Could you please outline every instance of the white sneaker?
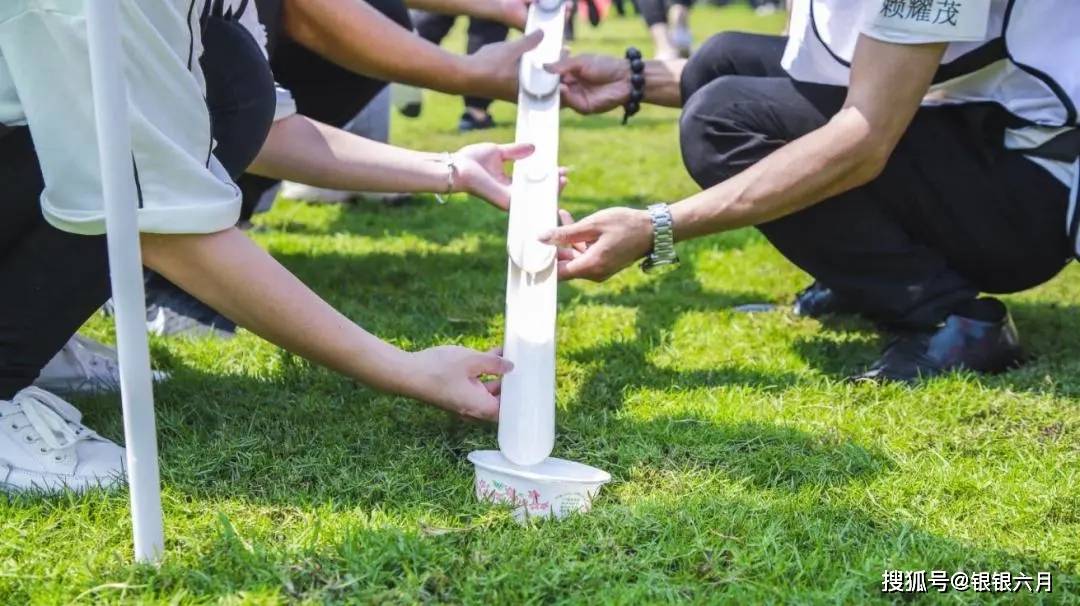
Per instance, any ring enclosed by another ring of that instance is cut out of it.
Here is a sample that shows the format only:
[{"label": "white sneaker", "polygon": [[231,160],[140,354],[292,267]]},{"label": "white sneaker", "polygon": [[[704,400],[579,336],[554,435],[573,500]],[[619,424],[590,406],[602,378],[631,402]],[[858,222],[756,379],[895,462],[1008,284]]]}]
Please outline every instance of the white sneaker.
[{"label": "white sneaker", "polygon": [[[40,388],[61,393],[82,393],[119,390],[119,365],[117,353],[113,348],[76,334],[65,345],[44,367],[34,385]],[[170,375],[161,371],[153,371],[152,375],[155,382],[166,380]]]},{"label": "white sneaker", "polygon": [[282,182],[279,195],[284,198],[310,203],[339,204],[351,201],[355,194],[351,192],[327,189],[289,181]]},{"label": "white sneaker", "polygon": [[768,16],[774,14],[779,11],[779,6],[775,3],[771,2],[767,2],[759,6],[755,9],[755,13],[759,16]]},{"label": "white sneaker", "polygon": [[93,487],[111,488],[121,484],[125,479],[124,449],[81,424],[81,413],[69,403],[42,389],[29,387],[16,394],[12,401],[0,401],[0,490],[9,491],[27,490],[52,493],[67,490],[78,492]]},{"label": "white sneaker", "polygon": [[412,198],[412,194],[395,192],[372,192],[331,190],[294,182],[284,181],[281,186],[280,195],[284,198],[295,200],[311,204],[342,204],[363,201],[368,201],[382,203],[393,206],[398,205]]}]

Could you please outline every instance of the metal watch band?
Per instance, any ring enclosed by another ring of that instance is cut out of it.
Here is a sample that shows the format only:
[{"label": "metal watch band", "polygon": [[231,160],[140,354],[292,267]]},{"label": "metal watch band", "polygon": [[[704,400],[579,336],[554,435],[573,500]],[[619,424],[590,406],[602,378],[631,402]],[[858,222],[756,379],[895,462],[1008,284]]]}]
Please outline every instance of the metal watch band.
[{"label": "metal watch band", "polygon": [[675,259],[676,255],[674,246],[673,223],[672,217],[669,207],[666,203],[658,203],[649,206],[648,211],[652,220],[653,228],[653,248],[651,255],[655,262],[667,262]]},{"label": "metal watch band", "polygon": [[660,266],[678,264],[678,258],[674,246],[673,221],[669,206],[665,203],[657,203],[649,206],[647,210],[651,218],[653,229],[653,248],[642,264],[642,269],[648,271]]}]

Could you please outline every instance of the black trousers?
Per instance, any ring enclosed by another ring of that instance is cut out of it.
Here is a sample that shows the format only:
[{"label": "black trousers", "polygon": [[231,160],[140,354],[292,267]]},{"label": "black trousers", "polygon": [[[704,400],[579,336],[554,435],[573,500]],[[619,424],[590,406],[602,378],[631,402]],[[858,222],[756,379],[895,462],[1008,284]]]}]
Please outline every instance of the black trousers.
[{"label": "black trousers", "polygon": [[[1003,132],[1013,120],[999,105],[921,107],[878,179],[758,228],[784,256],[828,287],[854,301],[866,316],[902,327],[931,327],[982,292],[1011,293],[1034,287],[1057,275],[1071,256],[1065,225],[1068,188],[1022,154],[1003,149]],[[847,89],[795,82],[780,67],[784,38],[727,32],[711,38],[690,60],[680,80],[684,106],[680,129],[682,155],[689,172],[703,189],[733,176],[785,144],[825,124],[841,108]]]},{"label": "black trousers", "polygon": [[[411,11],[413,23],[418,34],[427,41],[439,45],[453,26],[458,16],[417,10]],[[497,22],[483,19],[470,18],[467,39],[467,53],[471,54],[488,44],[500,42],[506,39],[509,30],[507,26]],[[491,99],[469,96],[464,96],[464,102],[466,107],[485,111],[493,103]]]},{"label": "black trousers", "polygon": [[[0,325],[0,399],[8,399],[35,380],[41,369],[76,331],[110,296],[106,242],[105,236],[84,236],[67,233],[50,226],[42,216],[39,199],[45,185],[28,127],[20,127],[0,136]],[[274,80],[257,44],[241,26],[229,21],[210,19],[203,29],[205,53],[201,62],[207,82],[207,99],[217,146],[213,152],[232,176],[241,174],[260,150],[274,115]]]},{"label": "black trousers", "polygon": [[693,0],[637,0],[637,5],[638,9],[645,21],[646,25],[650,27],[657,24],[667,23],[667,12],[670,7],[675,4],[680,4],[687,7],[692,5]]},{"label": "black trousers", "polygon": [[[260,18],[267,30],[271,51],[271,66],[278,83],[291,92],[300,114],[330,125],[342,127],[355,117],[369,102],[388,85],[386,81],[353,72],[326,59],[292,40],[283,30],[283,0],[256,0]],[[278,184],[278,180],[247,174],[237,180],[243,195],[242,219],[249,219],[264,193]],[[401,0],[365,0],[373,7],[405,29],[412,30],[409,12]]]}]

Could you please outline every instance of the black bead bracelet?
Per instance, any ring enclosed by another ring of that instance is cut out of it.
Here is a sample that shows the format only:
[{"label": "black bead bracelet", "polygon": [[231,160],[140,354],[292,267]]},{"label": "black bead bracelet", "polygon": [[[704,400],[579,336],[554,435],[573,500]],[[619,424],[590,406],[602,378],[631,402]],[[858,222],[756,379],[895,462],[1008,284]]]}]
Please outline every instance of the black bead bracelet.
[{"label": "black bead bracelet", "polygon": [[629,63],[631,72],[630,79],[631,90],[628,101],[623,105],[624,109],[624,114],[622,122],[625,125],[630,117],[639,112],[641,104],[644,98],[645,81],[644,70],[644,62],[640,51],[634,47],[629,47],[626,51],[625,56]]}]

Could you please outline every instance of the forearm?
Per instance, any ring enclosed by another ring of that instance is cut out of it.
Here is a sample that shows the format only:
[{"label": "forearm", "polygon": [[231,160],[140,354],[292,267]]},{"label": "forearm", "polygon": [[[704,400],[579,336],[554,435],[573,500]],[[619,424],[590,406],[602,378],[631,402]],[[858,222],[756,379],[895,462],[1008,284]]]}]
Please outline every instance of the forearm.
[{"label": "forearm", "polygon": [[396,393],[408,393],[407,353],[371,335],[332,308],[269,255],[238,230],[230,229],[211,235],[142,235],[142,250],[145,264],[242,326],[287,350],[379,389]]},{"label": "forearm", "polygon": [[449,180],[449,168],[440,155],[409,150],[369,140],[300,115],[294,115],[274,123],[259,154],[249,169],[252,173],[277,179],[289,180],[325,188],[355,191],[430,192],[442,193],[446,191]]},{"label": "forearm", "polygon": [[676,240],[685,240],[721,231],[764,223],[797,211],[866,183],[875,178],[882,168],[893,145],[875,135],[869,122],[854,108],[847,108],[838,113],[828,124],[784,146],[737,175],[672,206]]},{"label": "forearm", "polygon": [[453,94],[470,93],[469,76],[471,66],[459,56],[447,52],[402,27],[369,5],[359,0],[305,0],[287,2],[284,17],[285,30],[293,40],[326,58],[351,71],[390,81],[406,83]]},{"label": "forearm", "polygon": [[645,62],[645,68],[644,72],[645,80],[644,101],[651,104],[669,107],[682,107],[682,102],[680,88],[681,73],[687,62],[684,58],[673,60],[650,60]]},{"label": "forearm", "polygon": [[503,9],[503,4],[494,0],[406,0],[405,5],[412,9],[451,15],[464,15],[498,22],[514,27],[521,28],[525,24],[511,21]]},{"label": "forearm", "polygon": [[857,44],[848,94],[844,106],[827,124],[784,146],[739,174],[674,206],[672,210],[677,239],[687,239],[723,230],[764,223],[797,211],[871,181],[883,170],[890,155],[913,119],[926,92],[945,49],[945,44],[899,45],[881,42],[862,36]]}]

